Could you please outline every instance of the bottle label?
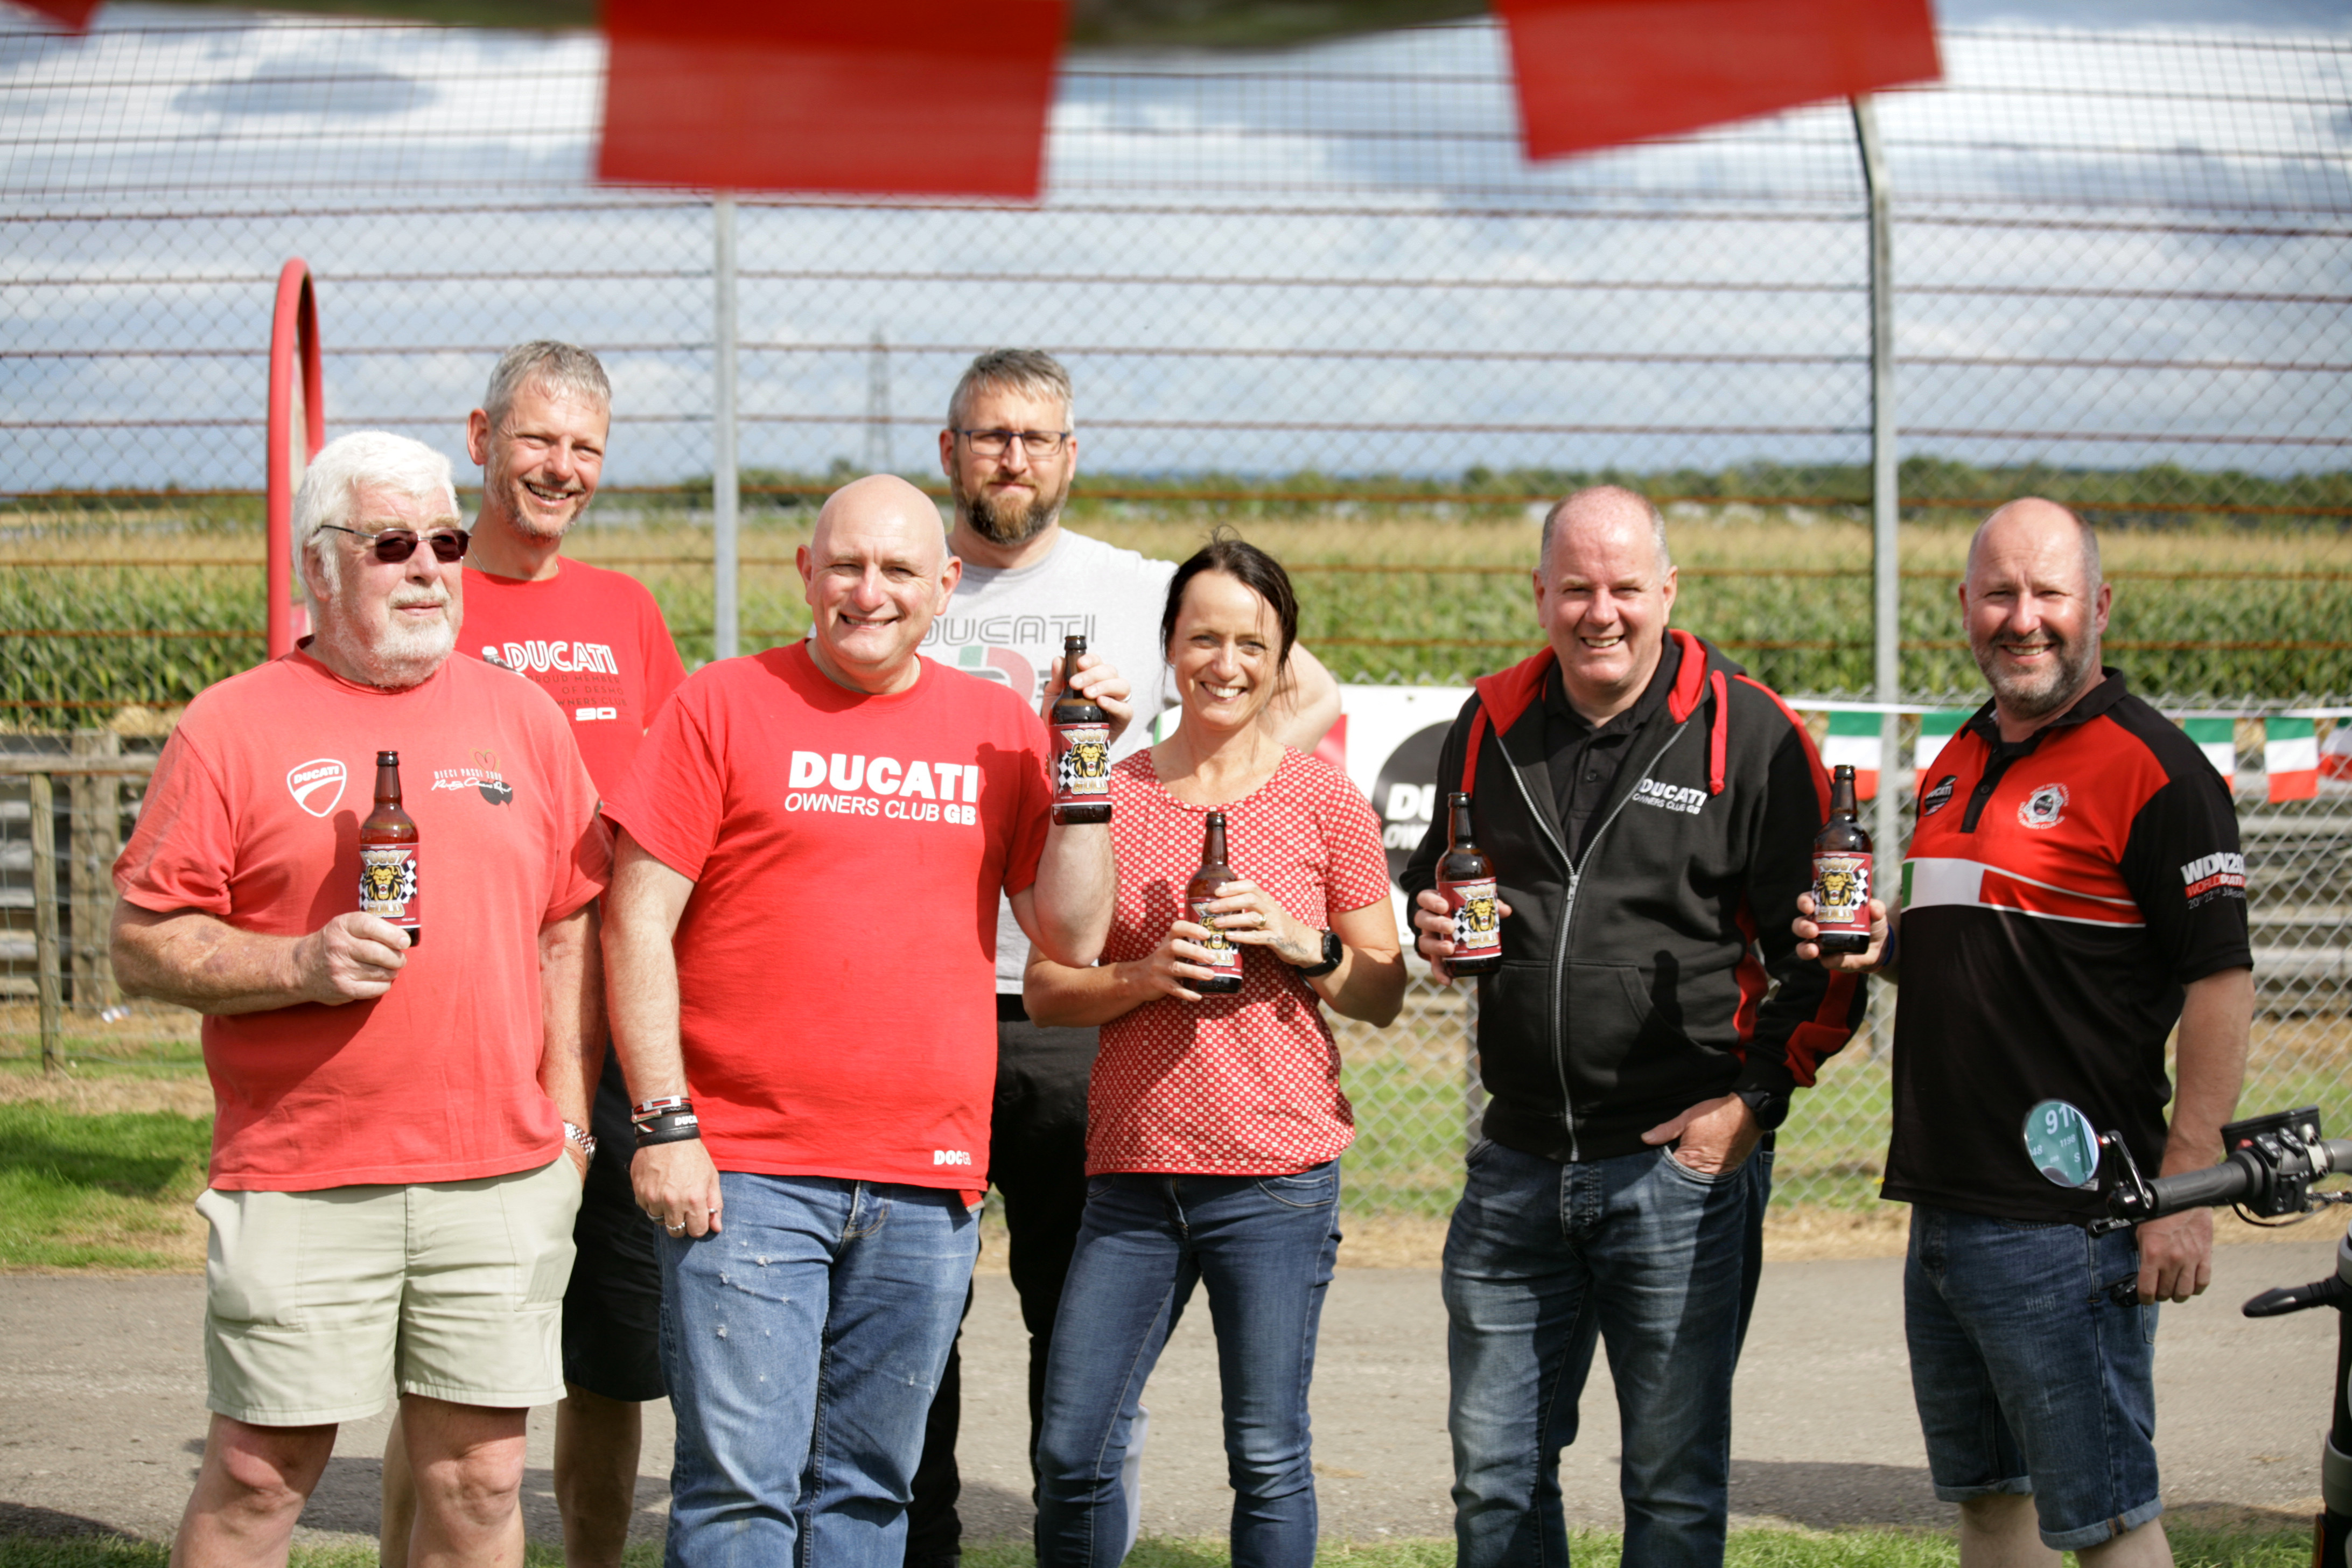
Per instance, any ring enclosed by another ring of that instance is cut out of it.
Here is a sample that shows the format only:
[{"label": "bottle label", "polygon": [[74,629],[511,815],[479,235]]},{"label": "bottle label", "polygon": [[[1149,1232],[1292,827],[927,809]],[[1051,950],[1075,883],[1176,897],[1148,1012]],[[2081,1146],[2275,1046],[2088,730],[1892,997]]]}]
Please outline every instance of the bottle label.
[{"label": "bottle label", "polygon": [[1192,902],[1190,907],[1192,921],[1209,930],[1210,935],[1198,941],[1198,944],[1208,951],[1209,957],[1202,961],[1202,966],[1215,971],[1221,978],[1229,975],[1237,979],[1242,975],[1242,951],[1210,922],[1214,918],[1208,900]]},{"label": "bottle label", "polygon": [[415,845],[365,847],[361,849],[360,912],[381,917],[395,926],[406,929],[419,927],[421,918]]},{"label": "bottle label", "polygon": [[1869,935],[1870,929],[1868,914],[1872,858],[1866,854],[1842,851],[1814,853],[1813,921],[1824,933]]},{"label": "bottle label", "polygon": [[1109,724],[1090,722],[1054,726],[1055,803],[1107,800],[1109,794],[1110,750],[1111,739]]},{"label": "bottle label", "polygon": [[1492,879],[1459,882],[1439,882],[1440,892],[1446,900],[1453,918],[1453,941],[1457,956],[1480,956],[1500,951],[1500,912],[1496,881]]}]

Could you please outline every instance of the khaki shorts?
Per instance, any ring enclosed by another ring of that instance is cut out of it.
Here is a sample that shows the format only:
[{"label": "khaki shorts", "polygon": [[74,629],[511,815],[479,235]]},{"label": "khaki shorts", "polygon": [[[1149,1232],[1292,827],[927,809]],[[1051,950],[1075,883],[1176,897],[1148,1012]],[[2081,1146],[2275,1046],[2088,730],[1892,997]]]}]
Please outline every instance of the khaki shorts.
[{"label": "khaki shorts", "polygon": [[561,1310],[573,1257],[572,1232],[582,1184],[567,1157],[535,1170],[455,1183],[352,1186],[305,1192],[205,1191],[195,1205],[209,1224],[205,1339],[210,1409],[259,1426],[309,1426],[362,1418],[383,1409],[395,1390],[476,1406],[523,1407],[562,1398]]}]

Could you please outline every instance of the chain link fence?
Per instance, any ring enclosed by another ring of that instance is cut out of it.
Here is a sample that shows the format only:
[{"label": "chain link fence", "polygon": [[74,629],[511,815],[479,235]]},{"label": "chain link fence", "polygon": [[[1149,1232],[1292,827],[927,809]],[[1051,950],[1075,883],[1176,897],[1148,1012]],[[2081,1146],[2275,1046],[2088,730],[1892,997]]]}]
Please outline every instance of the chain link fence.
[{"label": "chain link fence", "polygon": [[[1480,23],[1258,56],[1082,56],[1065,70],[1040,204],[744,200],[737,214],[743,634],[756,647],[805,626],[791,557],[816,500],[847,473],[892,468],[939,489],[934,437],[961,363],[999,343],[1048,346],[1073,368],[1084,454],[1075,524],[1164,556],[1229,521],[1299,570],[1307,640],[1346,681],[1458,685],[1534,647],[1524,587],[1535,509],[1586,479],[1631,481],[1667,505],[1684,581],[1676,615],[1791,696],[1862,696],[1871,682],[1869,268],[1865,196],[1849,111],[1831,105],[1551,165],[1523,163],[1498,34]],[[0,714],[11,754],[152,750],[191,693],[261,656],[259,503],[268,321],[280,263],[303,256],[319,283],[329,432],[392,427],[464,457],[461,422],[504,344],[550,335],[594,346],[617,389],[605,490],[571,549],[646,579],[692,662],[712,653],[713,206],[705,199],[590,183],[603,50],[596,39],[119,8],[80,40],[0,16]],[[1904,557],[1903,688],[1914,706],[1968,708],[1980,698],[1951,601],[1968,528],[1992,503],[2029,489],[2066,499],[2103,525],[2118,600],[2108,655],[2165,707],[2233,722],[2263,1000],[2247,1109],[2318,1102],[2338,1130],[2352,1117],[2342,1051],[2352,952],[2352,809],[2328,777],[2313,801],[2270,803],[2263,716],[2352,701],[2352,307],[2346,36],[1948,28],[1945,84],[1879,100],[1893,204]],[[1362,1131],[1349,1180],[1359,1209],[1441,1213],[1477,1106],[1463,997],[1418,984],[1398,1026],[1342,1033]],[[135,812],[139,778],[73,774],[51,789],[62,1053],[190,1071],[192,1019],[120,1007],[102,968],[103,861]],[[1866,1205],[1885,1144],[1885,1005],[1782,1134],[1780,1192],[1797,1205]],[[0,773],[0,1050],[32,1056],[37,1029],[33,784]],[[1906,813],[1916,714],[1885,769]]]}]

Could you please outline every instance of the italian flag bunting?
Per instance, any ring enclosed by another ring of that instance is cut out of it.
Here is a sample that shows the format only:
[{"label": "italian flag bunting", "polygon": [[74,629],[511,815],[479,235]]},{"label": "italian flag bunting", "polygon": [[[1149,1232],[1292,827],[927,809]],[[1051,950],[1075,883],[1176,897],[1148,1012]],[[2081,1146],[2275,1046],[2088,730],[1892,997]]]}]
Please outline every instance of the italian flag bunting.
[{"label": "italian flag bunting", "polygon": [[1957,734],[1974,710],[1944,710],[1921,713],[1919,731],[1915,746],[1915,771],[1922,773],[1930,767],[1944,747]]},{"label": "italian flag bunting", "polygon": [[2184,731],[2221,774],[2226,786],[2233,786],[2236,765],[2235,721],[2222,718],[2193,718],[2183,721]]},{"label": "italian flag bunting", "polygon": [[1875,796],[1882,763],[1881,718],[1875,713],[1834,711],[1829,713],[1829,724],[1822,758],[1824,767],[1832,771],[1839,765],[1850,765],[1854,768],[1857,799],[1864,801]]},{"label": "italian flag bunting", "polygon": [[2339,718],[2331,721],[2328,733],[2321,742],[2320,756],[2320,773],[2323,778],[2342,779],[2352,777],[2352,724]]},{"label": "italian flag bunting", "polygon": [[2272,803],[2315,798],[2317,794],[2318,750],[2315,721],[2306,718],[2271,717],[2264,721],[2267,798]]}]

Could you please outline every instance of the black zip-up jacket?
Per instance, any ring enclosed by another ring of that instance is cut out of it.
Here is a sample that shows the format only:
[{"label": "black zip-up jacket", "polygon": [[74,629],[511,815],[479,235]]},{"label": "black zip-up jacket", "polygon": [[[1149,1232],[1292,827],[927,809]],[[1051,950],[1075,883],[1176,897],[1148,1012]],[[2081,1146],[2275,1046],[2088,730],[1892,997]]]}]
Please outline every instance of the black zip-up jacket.
[{"label": "black zip-up jacket", "polygon": [[[1829,783],[1806,729],[1775,695],[1701,639],[1675,629],[1681,661],[1666,702],[1635,730],[1610,793],[1589,824],[1580,862],[1570,865],[1549,775],[1541,694],[1555,657],[1549,650],[1476,684],[1441,751],[1438,790],[1470,792],[1476,842],[1492,863],[1510,917],[1502,924],[1502,967],[1479,980],[1478,1044],[1488,1139],[1525,1152],[1560,1161],[1602,1159],[1643,1150],[1642,1133],[1699,1102],[1738,1089],[1809,1087],[1820,1062],[1843,1046],[1864,1012],[1864,984],[1794,957],[1795,897],[1811,887],[1811,841],[1828,816]],[[1440,808],[1402,877],[1408,897],[1433,887],[1451,815]]]}]

